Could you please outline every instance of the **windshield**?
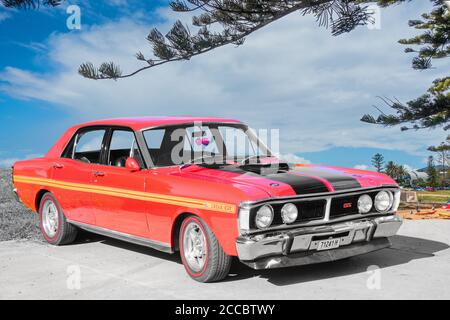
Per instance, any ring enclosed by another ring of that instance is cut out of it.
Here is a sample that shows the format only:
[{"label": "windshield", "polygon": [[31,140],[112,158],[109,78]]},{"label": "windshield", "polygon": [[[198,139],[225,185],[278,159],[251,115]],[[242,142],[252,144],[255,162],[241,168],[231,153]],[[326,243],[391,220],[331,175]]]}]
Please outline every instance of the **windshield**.
[{"label": "windshield", "polygon": [[267,157],[271,157],[271,153],[263,142],[258,139],[256,135],[252,131],[242,124],[204,123],[196,123],[194,124],[160,127],[147,130],[143,132],[147,147],[154,166],[160,167],[195,163],[218,164],[228,164],[241,162],[250,159],[259,159]]}]

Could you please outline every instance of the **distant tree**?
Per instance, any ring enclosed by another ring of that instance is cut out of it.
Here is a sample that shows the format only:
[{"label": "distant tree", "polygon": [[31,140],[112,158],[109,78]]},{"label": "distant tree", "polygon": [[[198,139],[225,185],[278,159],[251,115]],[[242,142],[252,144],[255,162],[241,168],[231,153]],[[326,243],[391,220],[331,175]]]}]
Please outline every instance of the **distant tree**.
[{"label": "distant tree", "polygon": [[430,151],[438,154],[438,160],[439,162],[442,166],[440,172],[441,170],[442,178],[442,183],[444,186],[447,182],[447,170],[448,164],[450,157],[450,134],[447,138],[446,142],[441,143],[439,146],[432,146],[427,149]]},{"label": "distant tree", "polygon": [[401,185],[406,185],[406,182],[409,175],[407,170],[406,169],[403,165],[397,165],[396,174],[396,176],[395,180]]},{"label": "distant tree", "polygon": [[439,184],[439,178],[437,170],[434,163],[434,159],[431,155],[428,159],[428,163],[426,173],[427,171],[428,177],[427,182],[428,186],[433,187],[437,187]]},{"label": "distant tree", "polygon": [[390,161],[386,164],[384,172],[389,176],[394,179],[396,178],[397,174],[397,165],[392,161]]},{"label": "distant tree", "polygon": [[6,7],[10,8],[27,9],[35,9],[40,7],[41,6],[46,6],[53,7],[57,6],[61,4],[62,0],[1,0],[2,4]]},{"label": "distant tree", "polygon": [[418,187],[425,187],[427,186],[427,182],[422,178],[420,178],[416,180],[411,183]]},{"label": "distant tree", "polygon": [[384,158],[382,154],[378,153],[372,157],[372,164],[377,170],[377,172],[382,172],[382,170],[384,166]]},{"label": "distant tree", "polygon": [[408,180],[409,180],[409,174],[405,167],[403,165],[399,165],[393,162],[394,161],[390,161],[386,164],[385,168],[384,173],[388,175],[398,183],[401,185],[406,185]]},{"label": "distant tree", "polygon": [[[442,127],[446,130],[450,129],[450,76],[445,76],[434,81],[428,92],[420,97],[405,104],[397,100],[387,99],[382,99],[396,114],[387,114],[383,112],[377,107],[381,114],[376,119],[371,115],[364,115],[361,121],[374,124],[378,124],[389,127],[406,124],[410,126],[402,126],[402,130],[430,128]],[[422,15],[422,20],[412,20],[408,22],[410,26],[423,31],[423,33],[410,39],[402,39],[398,43],[409,46],[405,49],[405,53],[416,53],[417,55],[413,60],[412,64],[414,69],[421,70],[431,69],[433,59],[442,59],[450,56],[450,9],[444,1],[440,0],[438,1],[433,1],[435,6],[431,13],[426,13]],[[411,46],[419,47],[419,49],[415,49]]]}]

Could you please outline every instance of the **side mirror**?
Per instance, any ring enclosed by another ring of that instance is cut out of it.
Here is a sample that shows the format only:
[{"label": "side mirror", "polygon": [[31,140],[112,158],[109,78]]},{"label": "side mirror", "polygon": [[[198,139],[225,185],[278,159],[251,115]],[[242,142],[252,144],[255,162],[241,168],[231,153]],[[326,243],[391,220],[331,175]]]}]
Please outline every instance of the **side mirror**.
[{"label": "side mirror", "polygon": [[130,157],[128,157],[125,164],[125,168],[126,168],[131,172],[135,172],[140,170],[141,169],[138,163],[134,158]]}]

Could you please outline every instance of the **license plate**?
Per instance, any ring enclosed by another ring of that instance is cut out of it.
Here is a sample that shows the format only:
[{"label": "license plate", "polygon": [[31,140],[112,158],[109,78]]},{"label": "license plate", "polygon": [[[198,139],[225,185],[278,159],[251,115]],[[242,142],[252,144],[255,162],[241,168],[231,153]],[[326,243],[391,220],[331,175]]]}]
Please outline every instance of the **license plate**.
[{"label": "license plate", "polygon": [[334,249],[339,247],[340,245],[340,239],[331,239],[327,240],[319,241],[317,249],[318,251]]}]

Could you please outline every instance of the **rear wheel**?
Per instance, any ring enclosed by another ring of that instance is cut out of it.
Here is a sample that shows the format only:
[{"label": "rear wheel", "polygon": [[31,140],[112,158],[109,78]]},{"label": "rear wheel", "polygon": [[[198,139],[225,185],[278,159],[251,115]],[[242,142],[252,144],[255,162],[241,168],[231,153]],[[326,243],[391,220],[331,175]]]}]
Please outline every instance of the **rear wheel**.
[{"label": "rear wheel", "polygon": [[62,245],[71,243],[75,240],[77,233],[77,228],[69,223],[67,221],[57,201],[52,194],[48,192],[42,197],[39,208],[40,224],[41,232],[48,243],[55,245]]},{"label": "rear wheel", "polygon": [[201,282],[212,282],[224,279],[228,274],[230,269],[232,258],[225,254],[213,233],[205,223],[199,218],[195,216],[188,216],[183,222],[180,229],[180,234],[179,241],[181,258],[187,272],[194,280]]}]

